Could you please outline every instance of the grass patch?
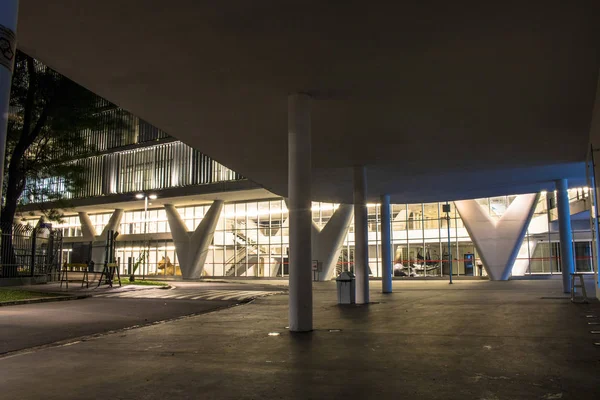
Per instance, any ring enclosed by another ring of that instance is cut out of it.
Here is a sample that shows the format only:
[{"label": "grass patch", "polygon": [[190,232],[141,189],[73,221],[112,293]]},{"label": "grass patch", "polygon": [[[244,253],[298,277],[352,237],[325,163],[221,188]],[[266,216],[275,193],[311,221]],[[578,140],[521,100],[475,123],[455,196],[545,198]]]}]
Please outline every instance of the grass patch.
[{"label": "grass patch", "polygon": [[24,290],[8,288],[0,288],[0,302],[16,301],[20,300],[24,300],[36,298],[49,297],[55,297],[55,294],[38,292],[33,292]]},{"label": "grass patch", "polygon": [[137,278],[134,282],[130,282],[127,277],[126,279],[121,278],[121,280],[122,284],[126,285],[130,285],[151,286],[168,286],[168,284],[164,282],[159,281],[143,280],[137,280]]}]

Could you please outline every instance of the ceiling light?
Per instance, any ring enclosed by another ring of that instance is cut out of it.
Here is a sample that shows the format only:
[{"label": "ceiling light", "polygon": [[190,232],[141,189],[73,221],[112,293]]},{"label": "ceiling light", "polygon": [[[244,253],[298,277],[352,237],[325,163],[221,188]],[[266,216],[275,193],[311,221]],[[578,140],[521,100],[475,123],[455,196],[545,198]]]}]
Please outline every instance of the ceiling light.
[{"label": "ceiling light", "polygon": [[136,194],[135,198],[136,197],[138,199],[143,199],[145,197],[144,194]]}]

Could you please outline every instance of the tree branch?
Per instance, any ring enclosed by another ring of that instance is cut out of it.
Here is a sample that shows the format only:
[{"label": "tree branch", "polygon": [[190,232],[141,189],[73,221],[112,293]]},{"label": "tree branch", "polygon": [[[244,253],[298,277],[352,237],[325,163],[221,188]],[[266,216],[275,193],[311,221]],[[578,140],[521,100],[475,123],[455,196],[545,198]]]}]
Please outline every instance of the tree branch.
[{"label": "tree branch", "polygon": [[26,137],[30,134],[31,124],[33,118],[33,114],[35,101],[35,94],[37,86],[37,75],[33,58],[27,55],[26,56],[26,61],[28,76],[28,86],[26,99],[24,111],[23,128],[21,137],[25,136]]}]

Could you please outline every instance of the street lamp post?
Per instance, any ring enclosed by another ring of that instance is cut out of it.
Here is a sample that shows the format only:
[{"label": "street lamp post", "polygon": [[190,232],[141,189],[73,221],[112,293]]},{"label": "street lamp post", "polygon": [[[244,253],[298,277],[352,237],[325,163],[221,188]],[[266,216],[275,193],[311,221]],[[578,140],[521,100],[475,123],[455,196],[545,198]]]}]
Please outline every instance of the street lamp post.
[{"label": "street lamp post", "polygon": [[136,199],[144,199],[144,253],[143,267],[144,265],[143,272],[143,280],[147,272],[147,261],[149,254],[148,226],[148,211],[149,199],[153,200],[157,199],[157,196],[153,194],[147,195],[149,194],[141,193],[136,195]]},{"label": "street lamp post", "polygon": [[448,250],[449,275],[449,284],[453,283],[452,278],[453,280],[452,273],[453,273],[452,268],[452,258],[450,231],[450,205],[447,201],[443,206],[443,210],[446,214],[447,226]]}]

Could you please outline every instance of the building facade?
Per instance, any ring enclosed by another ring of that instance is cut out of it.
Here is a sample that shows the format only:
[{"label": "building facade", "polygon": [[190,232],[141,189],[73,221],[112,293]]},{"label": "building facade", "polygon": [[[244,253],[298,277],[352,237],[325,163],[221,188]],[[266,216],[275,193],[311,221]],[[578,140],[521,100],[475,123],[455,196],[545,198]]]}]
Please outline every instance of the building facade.
[{"label": "building facade", "polygon": [[[72,204],[62,221],[52,224],[64,234],[62,261],[81,263],[92,257],[87,244],[103,241],[100,233],[108,226],[115,211],[119,210],[118,224],[110,227],[119,233],[114,255],[123,274],[135,274],[147,277],[176,277],[181,275],[181,266],[166,207],[173,206],[189,232],[194,232],[208,213],[213,200],[223,200],[202,272],[203,276],[284,277],[288,274],[289,239],[287,206],[284,200],[146,122],[118,108],[105,107],[104,113],[114,113],[106,119],[114,122],[116,116],[127,121],[128,128],[107,124],[104,130],[83,133],[86,145],[98,149],[94,156],[71,161],[86,170],[85,185],[67,196]],[[393,260],[397,275],[440,277],[448,274],[478,276],[485,275],[485,263],[453,203],[449,215],[443,212],[443,203],[417,203],[391,205]],[[561,274],[561,268],[555,194],[542,192],[536,199],[533,212],[512,267],[512,275]],[[572,213],[576,271],[593,272],[588,188],[569,189]],[[368,204],[369,265],[371,277],[380,277],[382,273],[381,238],[381,212],[379,204]],[[345,226],[340,248],[332,249],[338,255],[334,273],[354,269],[354,225],[350,218]],[[502,196],[475,200],[491,221],[498,221],[518,196]],[[317,231],[325,227],[340,205],[314,202],[313,221]],[[60,179],[49,177],[33,183],[57,191],[67,190]],[[26,191],[23,210],[24,224],[36,225],[37,217],[28,216],[37,209],[37,204],[28,204]],[[75,154],[78,149],[65,149]],[[89,223],[94,229],[85,229]]]},{"label": "building facade", "polygon": [[[259,199],[226,202],[220,214],[204,267],[204,276],[279,277],[287,275],[289,241],[286,202],[281,197],[272,196]],[[455,207],[451,207],[449,238],[448,242],[448,220],[442,210],[443,203],[392,204],[392,238],[394,263],[410,268],[416,276],[447,276],[450,270],[448,260],[450,253],[453,275],[485,275],[480,255]],[[151,204],[146,211],[142,208],[125,210],[117,230],[120,234],[115,255],[123,274],[131,273],[134,264],[145,254],[144,261],[136,273],[145,276],[177,277],[180,273],[178,257],[165,208]],[[512,275],[547,274],[561,274],[558,228],[555,213],[551,205],[552,194],[541,193],[512,270]],[[573,228],[577,272],[593,272],[591,244],[592,239],[587,217],[583,211],[580,219],[574,219]],[[368,204],[369,266],[373,277],[381,277],[381,216],[379,204]],[[74,261],[72,255],[78,244],[85,243],[80,215],[70,214],[60,223],[53,223],[54,228],[62,229],[64,239],[63,262]],[[181,206],[175,207],[190,233],[199,225],[210,208],[210,203],[189,204],[184,195]],[[335,271],[353,270],[354,256],[354,226],[352,221],[348,226]],[[476,200],[479,204],[493,218],[500,219],[516,196],[503,196]],[[325,226],[340,205],[314,202],[313,207],[313,220],[320,229]],[[102,232],[111,218],[112,212],[88,213],[96,232]],[[586,203],[587,190],[583,188],[570,190],[572,204]],[[243,189],[236,194],[243,196]],[[106,203],[98,208],[106,209]]]}]

